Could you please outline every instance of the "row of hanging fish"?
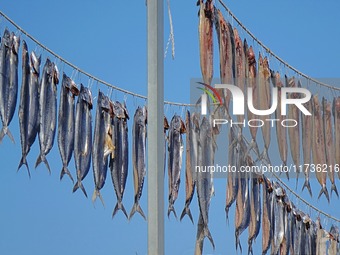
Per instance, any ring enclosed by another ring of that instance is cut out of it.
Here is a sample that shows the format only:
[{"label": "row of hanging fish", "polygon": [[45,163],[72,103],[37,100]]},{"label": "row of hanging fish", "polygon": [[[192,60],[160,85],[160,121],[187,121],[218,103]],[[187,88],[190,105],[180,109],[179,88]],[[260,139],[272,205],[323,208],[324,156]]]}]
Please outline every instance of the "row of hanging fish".
[{"label": "row of hanging fish", "polygon": [[[339,197],[335,181],[335,174],[340,178],[340,97],[335,97],[332,102],[323,97],[320,101],[318,95],[314,95],[310,101],[304,104],[305,108],[313,115],[303,115],[295,105],[288,104],[287,116],[281,115],[281,108],[277,107],[275,114],[276,133],[279,152],[283,167],[288,164],[288,149],[290,149],[291,158],[296,170],[297,180],[301,171],[305,174],[305,180],[302,189],[306,188],[312,197],[312,192],[309,182],[311,173],[315,174],[321,188],[319,198],[323,193],[329,202],[330,199],[327,187],[327,175],[331,185],[331,190]],[[200,64],[204,83],[211,84],[213,76],[213,33],[214,23],[218,40],[220,67],[220,79],[222,84],[235,84],[240,88],[245,96],[247,95],[247,88],[251,88],[254,108],[261,110],[266,110],[271,108],[272,97],[271,92],[273,87],[277,88],[278,94],[278,105],[281,105],[281,88],[286,87],[301,87],[301,83],[293,77],[282,79],[279,73],[270,69],[268,59],[259,53],[258,62],[254,53],[253,47],[248,45],[246,40],[242,41],[236,28],[232,28],[231,24],[225,20],[221,12],[213,4],[211,0],[204,1],[200,0],[198,3],[200,7],[199,14],[199,30]],[[270,115],[257,116],[264,123],[261,127],[264,147],[263,151],[260,155],[257,143],[257,125],[248,125],[251,137],[251,141],[248,152],[254,149],[259,158],[265,160],[270,163],[268,152],[270,148],[271,138],[271,122],[265,119],[271,119]],[[219,90],[223,103],[223,109],[215,108],[215,114],[217,118],[231,118],[229,114],[231,94],[228,90]],[[284,119],[291,119],[296,120],[297,126],[287,128],[281,124]],[[256,119],[254,114],[248,110],[247,115],[247,120]],[[237,121],[243,123],[246,118],[242,115],[237,115]],[[301,94],[291,93],[288,98],[299,98]],[[240,124],[241,133],[243,125]],[[286,172],[288,179],[290,173]]]}]

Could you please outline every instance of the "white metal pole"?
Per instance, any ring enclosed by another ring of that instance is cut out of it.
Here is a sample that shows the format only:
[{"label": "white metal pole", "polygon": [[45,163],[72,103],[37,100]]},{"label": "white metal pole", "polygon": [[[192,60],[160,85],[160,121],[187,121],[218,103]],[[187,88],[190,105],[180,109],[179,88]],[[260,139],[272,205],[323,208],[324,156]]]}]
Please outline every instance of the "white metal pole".
[{"label": "white metal pole", "polygon": [[164,56],[163,49],[164,45],[163,38],[164,13],[163,0],[147,0],[147,31],[148,67],[148,130],[147,134],[148,140],[148,226],[148,255],[160,255],[164,254],[164,136],[163,129],[164,107]]}]

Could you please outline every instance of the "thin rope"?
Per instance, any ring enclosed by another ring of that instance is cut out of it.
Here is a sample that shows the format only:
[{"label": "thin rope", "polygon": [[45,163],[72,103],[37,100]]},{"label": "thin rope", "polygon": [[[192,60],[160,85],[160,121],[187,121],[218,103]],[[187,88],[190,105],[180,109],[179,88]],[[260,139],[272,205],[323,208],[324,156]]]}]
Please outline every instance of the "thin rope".
[{"label": "thin rope", "polygon": [[[67,60],[62,57],[41,43],[12,20],[5,14],[1,11],[0,10],[0,15],[13,25],[17,29],[23,34],[30,39],[42,49],[46,51],[62,62],[66,64],[78,72],[78,74],[81,73],[86,76],[90,79],[97,82],[97,84],[102,84],[116,90],[126,94],[146,100],[147,100],[147,97],[143,95],[131,92],[131,91],[120,88],[92,75],[89,73],[81,69]],[[168,101],[164,101],[164,104],[166,104],[178,106],[187,106],[185,107],[196,106],[193,104],[185,103],[181,103]]]},{"label": "thin rope", "polygon": [[267,53],[271,55],[287,67],[296,73],[309,80],[314,82],[319,85],[322,86],[335,90],[340,91],[340,87],[335,87],[312,78],[307,75],[303,73],[286,62],[281,58],[274,53],[250,32],[241,22],[230,10],[225,4],[222,0],[219,0],[220,3],[234,20],[239,24],[246,33],[256,41],[259,45],[265,49]]}]

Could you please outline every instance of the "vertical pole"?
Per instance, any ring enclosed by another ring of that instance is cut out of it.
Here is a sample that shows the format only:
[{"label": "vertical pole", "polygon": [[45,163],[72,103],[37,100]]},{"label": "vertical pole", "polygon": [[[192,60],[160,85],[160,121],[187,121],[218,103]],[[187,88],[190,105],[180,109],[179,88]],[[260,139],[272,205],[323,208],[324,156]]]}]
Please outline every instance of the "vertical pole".
[{"label": "vertical pole", "polygon": [[163,21],[164,15],[163,0],[147,0],[147,24],[148,70],[148,158],[148,247],[148,255],[160,255],[164,254],[164,135],[163,131],[164,105],[164,58],[163,49],[164,45],[163,38]]}]

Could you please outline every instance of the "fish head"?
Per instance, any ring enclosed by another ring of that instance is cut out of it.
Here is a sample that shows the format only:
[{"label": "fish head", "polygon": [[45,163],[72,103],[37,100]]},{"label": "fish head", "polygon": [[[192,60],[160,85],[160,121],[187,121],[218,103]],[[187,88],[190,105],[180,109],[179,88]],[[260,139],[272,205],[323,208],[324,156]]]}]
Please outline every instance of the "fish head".
[{"label": "fish head", "polygon": [[29,54],[28,53],[28,48],[27,44],[25,40],[23,40],[22,47],[23,55]]},{"label": "fish head", "polygon": [[11,35],[8,29],[6,28],[5,30],[2,38],[1,41],[5,46],[9,48],[11,45]]},{"label": "fish head", "polygon": [[20,43],[20,37],[15,35],[12,31],[11,35],[12,47],[12,52],[17,55],[19,51]]},{"label": "fish head", "polygon": [[98,98],[97,102],[98,106],[100,106],[101,107],[103,111],[108,112],[110,111],[110,101],[108,97],[103,94],[105,93],[103,93],[99,90],[98,94]]},{"label": "fish head", "polygon": [[38,58],[33,50],[30,55],[30,64],[32,72],[39,76],[40,72],[41,56],[41,54]]},{"label": "fish head", "polygon": [[58,84],[59,82],[59,71],[56,64],[53,63],[53,78],[54,84]]},{"label": "fish head", "polygon": [[165,131],[169,129],[169,124],[167,119],[164,115],[164,121],[163,122],[164,128],[164,132],[167,132]]},{"label": "fish head", "polygon": [[266,56],[263,60],[263,73],[265,78],[268,79],[270,78],[271,74],[269,67],[269,62],[267,57]]},{"label": "fish head", "polygon": [[126,105],[126,101],[124,101],[122,105],[122,107],[124,111],[125,115],[125,119],[127,119],[128,121],[129,117],[129,113]]},{"label": "fish head", "polygon": [[318,114],[321,113],[320,108],[319,100],[318,99],[318,95],[314,95],[312,96],[313,100],[313,110],[314,114]]},{"label": "fish head", "polygon": [[117,101],[113,104],[114,108],[113,107],[114,111],[114,112],[117,118],[122,119],[126,118],[125,117],[125,113],[124,109],[122,105],[119,101]]},{"label": "fish head", "polygon": [[90,111],[93,107],[92,96],[91,91],[87,88],[82,85],[84,84],[81,84],[81,87],[79,96],[79,100],[83,100],[89,107]]}]

